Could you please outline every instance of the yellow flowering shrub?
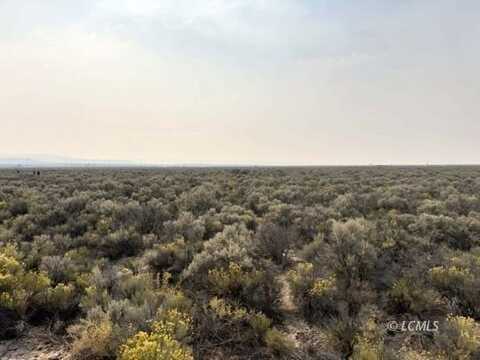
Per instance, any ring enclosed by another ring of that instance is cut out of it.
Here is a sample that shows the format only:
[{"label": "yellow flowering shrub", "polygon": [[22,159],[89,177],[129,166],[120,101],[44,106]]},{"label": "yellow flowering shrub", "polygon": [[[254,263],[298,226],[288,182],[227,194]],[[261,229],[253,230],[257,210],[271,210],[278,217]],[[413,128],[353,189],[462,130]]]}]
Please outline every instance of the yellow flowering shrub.
[{"label": "yellow flowering shrub", "polygon": [[162,325],[164,329],[167,329],[169,334],[173,334],[176,340],[181,340],[187,337],[190,331],[192,325],[192,321],[189,315],[175,308],[162,312],[160,310],[157,316],[158,321],[155,323]]},{"label": "yellow flowering shrub", "polygon": [[295,293],[304,293],[307,289],[311,288],[315,279],[314,273],[314,269],[313,264],[309,263],[300,263],[294,270],[290,270],[287,274],[287,277],[292,286]]},{"label": "yellow flowering shrub", "polygon": [[299,263],[294,270],[290,270],[287,274],[287,278],[293,291],[296,300],[300,305],[303,310],[305,316],[311,319],[318,317],[322,314],[330,314],[332,315],[336,313],[337,280],[335,276],[320,278],[312,263]]},{"label": "yellow flowering shrub", "polygon": [[133,338],[129,339],[125,345],[121,347],[119,358],[121,360],[193,360],[192,350],[183,344],[178,339],[179,333],[179,329],[182,329],[180,336],[184,336],[185,329],[189,327],[191,322],[190,318],[186,315],[176,310],[170,310],[166,315],[165,319],[154,324],[150,333],[142,332],[137,333]]},{"label": "yellow flowering shrub", "polygon": [[0,250],[0,305],[16,311],[21,315],[25,313],[28,307],[34,303],[43,303],[47,301],[47,291],[50,285],[50,280],[45,274],[36,272],[26,271],[23,263],[19,260],[19,256],[14,247],[8,246]]},{"label": "yellow flowering shrub", "polygon": [[241,268],[241,266],[231,261],[226,269],[213,269],[208,271],[208,280],[212,287],[215,293],[220,295],[231,294],[241,289],[255,284],[262,280],[262,273],[254,270],[248,271]]},{"label": "yellow flowering shrub", "polygon": [[70,308],[74,304],[75,300],[75,287],[71,284],[67,284],[59,283],[53,288],[49,288],[47,294],[48,304],[51,309],[55,311],[62,310],[66,310]]},{"label": "yellow flowering shrub", "polygon": [[210,307],[218,317],[223,319],[244,320],[247,318],[248,312],[245,308],[240,307],[236,307],[228,304],[225,300],[215,297],[210,300],[209,305]]},{"label": "yellow flowering shrub", "polygon": [[460,266],[453,265],[448,267],[442,266],[435,267],[429,270],[429,274],[435,286],[445,289],[457,286],[460,284],[464,284],[474,279],[469,269],[460,267]]},{"label": "yellow flowering shrub", "polygon": [[[266,316],[260,312],[250,311],[242,307],[236,306],[229,304],[223,299],[215,297],[210,300],[209,305],[210,309],[214,312],[217,317],[226,324],[236,327],[241,330],[246,339],[261,339],[263,342],[272,352],[284,354],[290,352],[294,346],[288,338],[282,333],[276,329],[271,327],[272,321]],[[248,325],[253,332],[248,332],[244,325]]]},{"label": "yellow flowering shrub", "polygon": [[336,290],[336,279],[334,276],[324,279],[316,279],[313,284],[312,288],[309,290],[309,294],[313,297],[320,297],[325,296]]}]

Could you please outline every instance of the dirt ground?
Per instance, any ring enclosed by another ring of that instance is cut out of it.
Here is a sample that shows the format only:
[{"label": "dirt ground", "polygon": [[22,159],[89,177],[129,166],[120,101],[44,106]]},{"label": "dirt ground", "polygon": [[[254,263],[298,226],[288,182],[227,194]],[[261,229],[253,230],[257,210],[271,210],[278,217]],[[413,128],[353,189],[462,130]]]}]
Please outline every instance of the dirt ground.
[{"label": "dirt ground", "polygon": [[20,337],[10,340],[6,340],[0,341],[0,359],[5,360],[64,360],[68,359],[68,354],[66,350],[66,346],[61,342],[61,340],[51,335],[47,328],[39,327],[34,327],[25,330]]}]

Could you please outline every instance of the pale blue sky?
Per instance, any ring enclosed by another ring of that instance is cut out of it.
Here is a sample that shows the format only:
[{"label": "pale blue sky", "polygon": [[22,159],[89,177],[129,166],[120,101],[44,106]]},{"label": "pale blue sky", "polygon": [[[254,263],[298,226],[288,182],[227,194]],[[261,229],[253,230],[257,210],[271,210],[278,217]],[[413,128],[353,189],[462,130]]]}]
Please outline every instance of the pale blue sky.
[{"label": "pale blue sky", "polygon": [[121,159],[160,163],[302,164],[437,163],[480,163],[480,69],[480,2],[472,0],[455,1],[439,0],[329,0],[99,0],[0,0],[0,116],[1,130],[0,155],[47,154],[93,159]]}]

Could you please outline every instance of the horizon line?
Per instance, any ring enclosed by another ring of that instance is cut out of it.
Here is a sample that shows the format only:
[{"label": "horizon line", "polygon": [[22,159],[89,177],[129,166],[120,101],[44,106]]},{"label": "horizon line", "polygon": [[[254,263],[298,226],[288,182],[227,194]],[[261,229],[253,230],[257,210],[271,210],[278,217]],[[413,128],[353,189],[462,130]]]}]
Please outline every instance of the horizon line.
[{"label": "horizon line", "polygon": [[419,163],[375,164],[231,164],[227,163],[223,164],[209,163],[189,163],[183,164],[179,163],[165,164],[132,164],[119,162],[114,164],[102,163],[103,164],[85,163],[79,164],[57,163],[29,164],[4,164],[0,163],[0,169],[12,169],[16,170],[41,168],[46,169],[73,169],[71,168],[81,169],[98,168],[96,169],[107,168],[112,169],[116,168],[120,169],[131,168],[141,169],[182,168],[320,168],[337,167],[335,168],[356,167],[422,167],[426,168],[431,167],[480,167],[480,163],[441,163],[423,164]]}]

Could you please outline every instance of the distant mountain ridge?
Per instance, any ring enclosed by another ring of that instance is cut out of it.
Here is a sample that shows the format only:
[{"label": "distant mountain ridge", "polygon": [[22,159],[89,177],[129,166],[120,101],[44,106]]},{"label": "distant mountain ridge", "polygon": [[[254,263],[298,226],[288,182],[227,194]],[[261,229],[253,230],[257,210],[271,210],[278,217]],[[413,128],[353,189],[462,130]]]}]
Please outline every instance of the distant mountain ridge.
[{"label": "distant mountain ridge", "polygon": [[119,160],[95,160],[72,158],[48,155],[24,155],[22,156],[0,156],[0,168],[37,168],[60,167],[69,167],[73,168],[86,167],[155,167],[177,167],[181,168],[188,167],[194,168],[223,167],[254,167],[258,165],[238,164],[220,164],[198,163],[145,163],[137,161]]},{"label": "distant mountain ridge", "polygon": [[140,161],[120,160],[99,160],[72,158],[52,155],[12,155],[4,156],[0,155],[0,168],[37,168],[60,167],[72,168],[91,167],[123,167],[156,168],[240,168],[275,167],[380,167],[384,166],[389,167],[405,167],[446,166],[480,166],[480,164],[470,164],[466,163],[450,164],[358,164],[354,165],[342,164],[311,164],[267,163],[205,163],[201,162],[195,163],[160,163],[145,163]]},{"label": "distant mountain ridge", "polygon": [[117,167],[122,166],[146,166],[146,165],[138,162],[128,161],[106,160],[97,160],[79,159],[55,156],[29,155],[24,156],[10,156],[0,157],[0,167],[7,168],[16,167],[23,167],[27,168],[38,167],[96,167],[100,166],[104,167],[113,166]]}]

